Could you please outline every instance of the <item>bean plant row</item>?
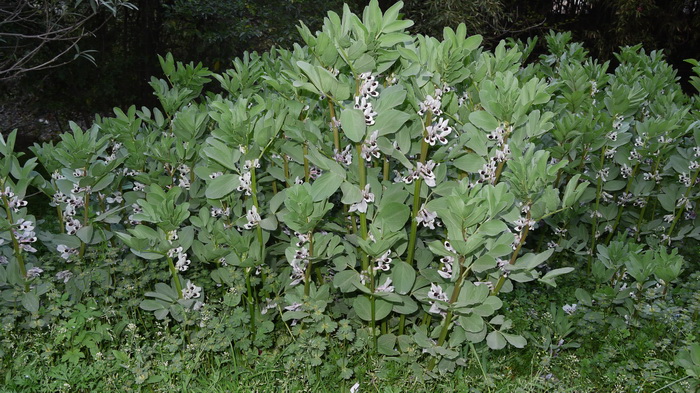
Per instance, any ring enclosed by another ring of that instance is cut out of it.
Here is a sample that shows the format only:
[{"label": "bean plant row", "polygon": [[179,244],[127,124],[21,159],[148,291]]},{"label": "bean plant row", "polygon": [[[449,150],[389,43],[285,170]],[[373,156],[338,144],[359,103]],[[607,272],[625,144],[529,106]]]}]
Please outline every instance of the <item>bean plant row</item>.
[{"label": "bean plant row", "polygon": [[[161,274],[148,293],[133,293],[141,309],[176,324],[188,320],[188,314],[222,304],[239,309],[243,321],[230,345],[240,351],[269,346],[275,337],[363,336],[371,350],[390,357],[419,353],[427,370],[452,371],[477,344],[494,350],[526,346],[526,340],[503,314],[503,295],[524,282],[537,281],[553,287],[562,273],[591,277],[632,294],[617,303],[628,305],[635,290],[654,285],[669,286],[681,273],[684,261],[674,250],[686,238],[700,239],[697,211],[700,140],[699,97],[683,94],[674,71],[658,52],[645,53],[640,46],[621,48],[617,69],[595,60],[567,34],[547,35],[548,54],[526,61],[536,42],[503,41],[492,51],[483,50],[480,36],[468,36],[465,26],[445,29],[442,40],[407,33],[413,22],[400,18],[401,2],[382,13],[374,0],[361,15],[329,13],[320,32],[299,25],[303,45],[235,58],[232,68],[218,75],[199,64],[176,62],[170,54],[160,59],[165,79],[153,77],[150,83],[160,104],[157,108],[114,109],[114,117],[97,117],[93,126],[85,131],[75,124],[54,143],[35,144],[29,159],[14,150],[15,133],[1,139],[0,286],[2,307],[23,310],[13,318],[27,327],[51,301],[44,294],[58,285],[73,299],[119,284],[120,277],[80,277],[78,263],[91,248],[114,248],[121,260]],[[54,277],[43,273],[41,252],[58,253],[66,261]],[[44,193],[52,207],[36,218],[26,200],[33,193]],[[582,290],[576,293],[583,304],[592,304],[591,295]]]}]

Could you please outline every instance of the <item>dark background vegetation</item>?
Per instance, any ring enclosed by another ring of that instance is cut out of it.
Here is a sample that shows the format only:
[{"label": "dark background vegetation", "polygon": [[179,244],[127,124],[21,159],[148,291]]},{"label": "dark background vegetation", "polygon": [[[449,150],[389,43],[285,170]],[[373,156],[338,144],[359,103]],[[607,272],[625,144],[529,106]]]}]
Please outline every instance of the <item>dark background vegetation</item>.
[{"label": "dark background vegetation", "polygon": [[[108,12],[99,13],[86,22],[86,29],[96,32],[80,41],[81,49],[94,49],[94,63],[81,58],[60,67],[24,73],[0,83],[0,129],[5,133],[14,128],[30,127],[19,120],[25,115],[50,121],[46,127],[61,131],[68,119],[108,111],[115,106],[143,105],[154,106],[156,102],[147,83],[151,76],[161,74],[157,54],[173,53],[177,60],[201,62],[212,70],[220,71],[228,67],[232,58],[239,56],[245,51],[265,51],[274,46],[289,47],[299,39],[295,26],[300,19],[313,30],[319,29],[328,9],[341,13],[343,0],[131,0],[138,10],[123,8],[114,16]],[[412,32],[440,37],[443,27],[466,23],[471,34],[483,34],[486,48],[492,47],[502,39],[542,36],[550,30],[571,31],[575,41],[583,42],[594,58],[614,61],[613,53],[621,46],[642,43],[647,51],[662,49],[681,77],[686,79],[691,67],[682,61],[687,58],[697,58],[700,51],[700,0],[427,0],[405,0],[404,17],[415,21]],[[368,1],[347,0],[351,10],[359,14]],[[0,23],[0,34],[18,27]],[[41,55],[47,57],[59,48],[48,46]],[[380,5],[384,10],[393,4],[394,0],[381,0]],[[534,55],[543,49],[544,40],[540,39]],[[28,0],[17,0],[0,4],[0,11],[9,4]],[[7,56],[0,41],[0,57]]]}]

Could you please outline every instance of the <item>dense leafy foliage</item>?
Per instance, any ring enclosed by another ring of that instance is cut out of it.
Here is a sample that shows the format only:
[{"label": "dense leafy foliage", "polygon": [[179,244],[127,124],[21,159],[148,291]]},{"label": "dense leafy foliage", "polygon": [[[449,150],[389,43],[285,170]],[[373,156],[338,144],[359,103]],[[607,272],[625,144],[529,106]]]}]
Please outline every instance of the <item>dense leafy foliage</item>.
[{"label": "dense leafy foliage", "polygon": [[[315,367],[323,363],[331,335],[352,352],[369,350],[408,363],[416,374],[448,373],[465,364],[469,351],[526,347],[527,340],[505,313],[504,295],[531,281],[556,288],[556,277],[569,274],[599,283],[594,293],[581,289],[575,293],[591,321],[605,327],[623,327],[639,319],[638,303],[649,288],[658,288],[664,297],[684,270],[685,259],[669,247],[700,236],[696,207],[700,155],[697,98],[682,94],[672,70],[655,51],[648,55],[639,47],[624,48],[619,55],[621,65],[611,74],[565,34],[551,34],[547,41],[551,52],[528,66],[522,65],[530,48],[521,42],[501,43],[492,53],[480,47],[481,36],[467,36],[465,26],[444,30],[443,40],[406,34],[412,22],[398,18],[401,2],[383,13],[374,1],[359,18],[346,7],[342,15],[329,13],[320,32],[313,33],[302,24],[299,29],[305,45],[237,58],[232,68],[218,75],[200,65],[177,63],[170,54],[159,59],[167,79],[150,80],[161,108],[114,109],[115,117],[97,118],[92,128],[63,134],[60,142],[33,146],[34,157],[21,163],[13,149],[15,133],[2,140],[2,250],[5,266],[0,266],[3,324],[7,329],[43,327],[52,322],[55,302],[91,298],[110,304],[125,299],[167,326],[187,327],[191,339],[211,337],[207,352],[250,353],[291,345],[290,369],[299,356]],[[35,189],[50,197],[57,216],[42,223],[30,214],[24,197]],[[59,254],[64,263],[36,257],[37,246]],[[206,92],[207,83],[217,81],[223,93]],[[104,338],[84,347],[94,356]],[[695,347],[681,357],[686,365],[696,357]],[[106,260],[90,257],[92,249],[103,250]],[[68,359],[78,361],[86,354],[78,348]],[[566,315],[555,312],[559,326],[566,326]],[[128,354],[113,352],[114,356],[128,364]],[[44,178],[35,170],[39,164],[51,177]]]}]

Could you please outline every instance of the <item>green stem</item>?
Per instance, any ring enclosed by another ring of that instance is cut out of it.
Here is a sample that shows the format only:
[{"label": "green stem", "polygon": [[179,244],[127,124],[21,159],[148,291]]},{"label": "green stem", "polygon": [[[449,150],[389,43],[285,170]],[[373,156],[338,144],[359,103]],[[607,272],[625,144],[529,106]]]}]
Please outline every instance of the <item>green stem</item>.
[{"label": "green stem", "polygon": [[[362,146],[361,142],[356,144],[357,154],[357,158],[359,175],[360,189],[364,190],[366,183],[366,169],[364,161],[361,154],[362,150]],[[366,213],[360,213],[360,233],[363,240],[366,240],[368,236],[367,224],[366,219]],[[361,251],[362,255],[362,262],[361,264],[362,270],[368,270],[369,262],[369,258],[367,254]]]},{"label": "green stem", "polygon": [[310,290],[311,275],[312,269],[312,264],[311,260],[313,256],[313,232],[309,232],[309,261],[306,268],[305,272],[304,293],[305,296],[309,296]]},{"label": "green stem", "polygon": [[[461,271],[449,301],[450,305],[454,304],[457,300],[459,296],[464,279],[470,269],[465,269],[462,265],[464,261],[464,256],[459,256],[459,266]],[[452,321],[453,314],[453,310],[449,309],[443,321],[442,328],[438,340],[437,345],[442,347],[447,337],[449,331],[449,327]],[[431,372],[436,364],[436,358],[434,357],[429,360],[428,369]]]},{"label": "green stem", "polygon": [[[526,239],[529,232],[529,224],[526,224],[521,231],[521,236],[520,241],[517,246],[510,258],[509,263],[511,265],[515,264],[520,250]],[[505,283],[506,277],[502,274],[492,292],[492,295],[496,296],[500,291]],[[531,214],[529,210],[526,216],[529,221],[531,218]]]},{"label": "green stem", "polygon": [[307,157],[308,155],[308,146],[305,142],[303,145],[303,153],[304,157],[303,158],[304,162],[305,182],[309,183],[310,179],[310,165]]},{"label": "green stem", "polygon": [[331,118],[331,127],[333,131],[334,145],[337,153],[340,153],[340,140],[338,127],[336,125],[336,121],[337,121],[334,107],[333,103],[329,97],[328,102],[329,110]]},{"label": "green stem", "polygon": [[[605,243],[607,245],[609,244],[617,229],[624,210],[621,205],[619,209],[614,223],[612,231],[607,236]],[[632,184],[637,172],[638,166],[639,168],[639,163],[637,163],[629,177],[627,185],[623,194],[628,193],[631,188]]]},{"label": "green stem", "polygon": [[[599,173],[598,180],[596,190],[596,199],[595,206],[593,214],[593,220],[591,230],[591,242],[590,251],[588,259],[588,269],[589,274],[591,271],[593,255],[596,247],[597,239],[596,234],[598,230],[598,211],[600,204],[600,200],[602,192],[602,188],[603,180],[601,175]],[[600,170],[602,171],[604,168],[605,154],[607,149],[605,145],[601,151],[600,164]]]},{"label": "green stem", "polygon": [[[676,225],[683,213],[685,209],[685,204],[683,204],[675,215],[674,219],[671,225],[667,234],[669,241],[674,229]],[[695,184],[700,173],[700,168],[694,174],[691,180],[690,187],[688,187],[684,195],[686,199],[688,198],[692,189]]]},{"label": "green stem", "polygon": [[[88,191],[85,191],[84,200],[84,206],[83,227],[84,227],[88,226],[89,214],[89,198],[90,196]],[[85,243],[81,241],[81,244],[79,254],[80,259],[84,256],[86,245]]]},{"label": "green stem", "polygon": [[[416,218],[421,206],[421,201],[420,192],[422,184],[422,177],[415,180],[412,211],[411,216],[411,226],[406,264],[412,265],[415,254],[415,247],[417,240],[417,223]],[[420,162],[424,165],[427,159],[429,146],[425,139],[427,128],[432,123],[432,112],[428,111],[426,117],[424,124],[424,137],[421,142],[421,147]]]},{"label": "green stem", "polygon": [[[640,242],[642,230],[642,226],[644,223],[644,218],[646,211],[647,206],[649,202],[649,196],[647,196],[643,207],[640,213],[637,224],[637,235],[636,240]],[[652,171],[652,175],[658,171],[659,164],[662,159],[658,158],[655,161],[653,170]]]},{"label": "green stem", "polygon": [[178,299],[182,299],[183,298],[181,281],[180,283],[178,272],[173,263],[173,261],[171,257],[167,257],[167,260],[170,272],[175,284],[176,290],[178,295]]},{"label": "green stem", "polygon": [[[24,282],[24,288],[25,292],[29,292],[29,284],[27,278],[27,273],[21,248],[13,230],[10,230],[11,239],[13,246],[15,256],[17,260],[21,275]],[[7,200],[7,196],[2,193],[2,199],[5,209],[8,221],[9,221],[10,225],[14,225],[14,221],[11,208],[9,206],[9,201]],[[0,187],[4,192],[5,186],[4,181],[0,186]]]},{"label": "green stem", "polygon": [[250,329],[253,342],[255,339],[256,334],[255,311],[255,305],[250,277],[250,273],[252,270],[252,268],[248,268],[246,272],[245,281],[246,279],[247,300],[247,304],[249,312],[250,318]]},{"label": "green stem", "polygon": [[[257,180],[255,167],[254,165],[250,168],[251,178],[251,191],[253,203],[257,210],[259,215],[261,213],[260,207],[259,205],[257,195]],[[263,234],[261,226],[258,224],[256,228],[257,238],[259,243],[260,251],[260,264],[263,264],[265,259],[265,246],[263,238]]]}]

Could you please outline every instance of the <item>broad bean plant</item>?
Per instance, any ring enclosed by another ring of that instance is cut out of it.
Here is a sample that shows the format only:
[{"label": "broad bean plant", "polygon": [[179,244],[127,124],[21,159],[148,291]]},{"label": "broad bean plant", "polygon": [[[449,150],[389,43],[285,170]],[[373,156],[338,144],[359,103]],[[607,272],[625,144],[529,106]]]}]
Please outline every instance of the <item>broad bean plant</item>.
[{"label": "broad bean plant", "polygon": [[[343,340],[363,340],[370,349],[387,356],[417,356],[425,360],[426,370],[448,372],[464,362],[465,348],[525,347],[526,340],[502,312],[505,294],[521,283],[536,281],[552,286],[561,274],[593,275],[601,282],[622,280],[623,266],[639,283],[654,275],[667,284],[678,276],[678,259],[661,247],[677,245],[684,237],[700,238],[696,208],[700,154],[699,99],[682,93],[674,71],[656,51],[648,55],[639,47],[622,48],[619,66],[612,73],[565,34],[548,35],[549,53],[527,62],[535,42],[504,41],[492,51],[482,49],[480,36],[468,36],[464,25],[445,29],[442,40],[407,33],[413,22],[399,18],[401,1],[382,13],[374,0],[361,15],[329,13],[320,32],[299,25],[302,44],[235,59],[232,68],[218,75],[199,65],[178,63],[169,55],[160,58],[165,79],[150,80],[160,107],[115,109],[113,117],[100,118],[86,131],[74,125],[58,142],[33,146],[34,157],[20,164],[13,149],[14,133],[1,143],[2,183],[0,288],[4,305],[35,313],[51,300],[41,298],[51,285],[64,285],[72,297],[94,290],[89,283],[72,285],[74,269],[90,247],[117,249],[123,261],[136,262],[159,278],[141,298],[140,308],[163,320],[186,323],[188,315],[223,304],[236,309],[234,348],[267,347],[275,337],[321,337],[332,334]],[[45,194],[57,216],[46,221],[37,241],[66,260],[56,278],[42,276],[41,261],[35,257],[36,221],[23,200],[29,187]],[[616,260],[609,255],[627,241],[636,252]],[[310,356],[321,358],[324,345],[310,346]],[[669,261],[664,268],[651,266],[658,260]],[[110,278],[107,285],[118,285],[119,277]]]}]

